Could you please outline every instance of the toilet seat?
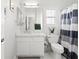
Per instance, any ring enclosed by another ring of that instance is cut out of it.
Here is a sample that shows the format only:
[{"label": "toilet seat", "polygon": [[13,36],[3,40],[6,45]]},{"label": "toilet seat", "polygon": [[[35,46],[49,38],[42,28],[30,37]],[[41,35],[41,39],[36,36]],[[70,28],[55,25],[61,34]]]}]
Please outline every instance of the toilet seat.
[{"label": "toilet seat", "polygon": [[60,53],[60,54],[64,52],[64,50],[63,46],[57,43],[51,43],[51,46],[54,52]]}]

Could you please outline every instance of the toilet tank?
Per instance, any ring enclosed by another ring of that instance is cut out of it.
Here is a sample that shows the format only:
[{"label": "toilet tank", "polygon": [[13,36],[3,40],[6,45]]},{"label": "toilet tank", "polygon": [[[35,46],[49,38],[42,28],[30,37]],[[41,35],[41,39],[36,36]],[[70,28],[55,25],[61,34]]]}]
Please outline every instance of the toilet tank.
[{"label": "toilet tank", "polygon": [[50,34],[49,36],[48,34],[48,41],[51,43],[57,43],[59,38],[59,35],[54,34]]}]

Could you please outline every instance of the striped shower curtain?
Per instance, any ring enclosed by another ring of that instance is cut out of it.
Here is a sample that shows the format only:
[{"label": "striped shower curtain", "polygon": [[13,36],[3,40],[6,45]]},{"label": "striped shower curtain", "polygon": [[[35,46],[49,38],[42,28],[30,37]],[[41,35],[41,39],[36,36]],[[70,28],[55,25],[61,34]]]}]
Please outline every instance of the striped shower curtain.
[{"label": "striped shower curtain", "polygon": [[64,52],[63,55],[68,59],[78,59],[78,10],[77,6],[79,5],[75,4],[72,4],[72,5],[62,11],[61,16],[61,27],[60,34],[61,44],[64,48]]}]

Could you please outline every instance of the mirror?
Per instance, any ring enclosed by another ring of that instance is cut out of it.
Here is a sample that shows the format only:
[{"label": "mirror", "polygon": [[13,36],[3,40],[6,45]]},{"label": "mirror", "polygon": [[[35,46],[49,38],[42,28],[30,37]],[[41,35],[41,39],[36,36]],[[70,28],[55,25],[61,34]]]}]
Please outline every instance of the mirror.
[{"label": "mirror", "polygon": [[25,19],[26,17],[25,22],[25,31],[27,32],[28,31],[32,31],[41,30],[42,28],[42,9],[40,8],[25,8],[24,12],[25,10],[25,17],[26,15]]},{"label": "mirror", "polygon": [[19,25],[24,32],[32,31],[41,30],[42,28],[42,9],[40,8],[22,8],[20,11],[20,8],[17,8],[17,17],[18,21],[17,19],[17,25]]}]

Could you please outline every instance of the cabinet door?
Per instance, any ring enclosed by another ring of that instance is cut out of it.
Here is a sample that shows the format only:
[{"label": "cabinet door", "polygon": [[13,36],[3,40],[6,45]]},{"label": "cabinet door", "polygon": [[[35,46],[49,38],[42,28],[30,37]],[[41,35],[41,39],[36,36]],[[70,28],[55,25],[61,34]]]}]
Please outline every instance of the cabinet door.
[{"label": "cabinet door", "polygon": [[30,45],[30,55],[35,56],[44,56],[44,41],[39,40],[41,39],[31,38],[33,39],[29,42],[31,42]]},{"label": "cabinet door", "polygon": [[20,56],[44,56],[44,39],[34,37],[28,38],[30,37],[26,38],[21,38],[21,37],[17,39],[17,55]]},{"label": "cabinet door", "polygon": [[24,38],[18,38],[17,45],[17,55],[20,56],[29,56],[29,48],[30,50],[29,45],[29,40],[28,40]]}]

